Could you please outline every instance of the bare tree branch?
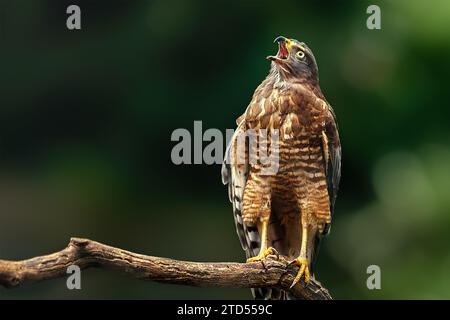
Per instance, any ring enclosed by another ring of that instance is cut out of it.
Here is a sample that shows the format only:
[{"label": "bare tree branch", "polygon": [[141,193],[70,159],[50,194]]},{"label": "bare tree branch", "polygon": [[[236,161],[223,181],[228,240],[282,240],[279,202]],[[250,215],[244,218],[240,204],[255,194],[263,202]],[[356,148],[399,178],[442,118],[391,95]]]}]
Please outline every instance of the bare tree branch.
[{"label": "bare tree branch", "polygon": [[151,280],[167,283],[207,287],[223,287],[246,288],[269,287],[279,288],[289,291],[294,297],[302,299],[325,300],[332,299],[327,289],[323,287],[318,281],[311,279],[307,287],[302,280],[290,290],[290,286],[295,276],[297,269],[290,266],[287,260],[283,257],[269,256],[261,262],[247,263],[206,263],[182,261],[139,254],[102,244],[88,239],[72,238],[66,248],[56,253],[20,261],[12,261],[0,260],[0,285],[9,288],[17,287],[27,283],[67,276],[66,270],[71,265],[76,265],[83,269],[94,267],[117,270],[138,279]]}]

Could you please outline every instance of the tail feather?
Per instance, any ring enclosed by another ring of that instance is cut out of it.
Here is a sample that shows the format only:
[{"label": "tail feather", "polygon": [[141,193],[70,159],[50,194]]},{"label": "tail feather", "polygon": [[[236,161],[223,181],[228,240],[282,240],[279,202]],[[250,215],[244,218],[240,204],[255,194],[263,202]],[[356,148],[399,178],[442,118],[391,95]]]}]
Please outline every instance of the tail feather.
[{"label": "tail feather", "polygon": [[253,296],[255,300],[287,300],[288,298],[287,293],[283,290],[272,288],[252,288],[251,290]]}]

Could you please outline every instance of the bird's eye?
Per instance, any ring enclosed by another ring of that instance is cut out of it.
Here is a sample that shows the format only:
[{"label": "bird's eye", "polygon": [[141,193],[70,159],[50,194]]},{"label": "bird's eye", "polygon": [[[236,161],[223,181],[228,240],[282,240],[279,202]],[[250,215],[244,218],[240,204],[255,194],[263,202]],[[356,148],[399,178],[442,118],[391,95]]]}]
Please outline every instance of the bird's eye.
[{"label": "bird's eye", "polygon": [[296,57],[300,60],[301,60],[305,57],[305,53],[303,51],[299,50],[296,54]]}]

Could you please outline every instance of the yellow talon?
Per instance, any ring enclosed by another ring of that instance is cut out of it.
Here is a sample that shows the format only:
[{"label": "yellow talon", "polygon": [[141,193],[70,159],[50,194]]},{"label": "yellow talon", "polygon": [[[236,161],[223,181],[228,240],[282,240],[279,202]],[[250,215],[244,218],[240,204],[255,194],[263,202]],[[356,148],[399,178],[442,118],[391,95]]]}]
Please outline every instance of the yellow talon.
[{"label": "yellow talon", "polygon": [[267,257],[267,256],[271,255],[276,254],[276,250],[271,247],[268,248],[264,250],[263,251],[262,249],[258,255],[247,259],[247,263],[260,261]]},{"label": "yellow talon", "polygon": [[307,259],[299,257],[292,262],[292,264],[298,265],[300,267],[298,272],[290,288],[294,287],[299,281],[304,274],[304,280],[306,284],[308,284],[310,279],[309,264]]}]

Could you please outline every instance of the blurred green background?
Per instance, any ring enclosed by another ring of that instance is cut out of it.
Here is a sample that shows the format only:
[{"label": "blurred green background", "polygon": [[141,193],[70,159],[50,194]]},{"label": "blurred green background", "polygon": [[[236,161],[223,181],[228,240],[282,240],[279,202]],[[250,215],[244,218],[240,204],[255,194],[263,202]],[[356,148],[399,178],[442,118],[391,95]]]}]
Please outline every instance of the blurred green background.
[{"label": "blurred green background", "polygon": [[[243,261],[244,257],[237,238],[226,188],[220,182],[220,165],[173,165],[170,159],[172,130],[183,127],[193,132],[193,120],[202,120],[205,128],[234,128],[234,119],[244,111],[256,86],[265,78],[270,64],[264,58],[277,50],[272,40],[280,34],[304,41],[314,50],[319,66],[322,89],[337,114],[343,147],[342,181],[331,234],[323,244],[318,264],[318,277],[337,299],[450,298],[450,250],[450,135],[449,82],[450,70],[450,1],[438,0],[431,2],[417,0],[375,1],[184,1],[164,0],[142,1],[49,1],[0,0],[0,259],[22,259],[63,249],[71,236],[85,237],[146,254],[201,261]],[[92,269],[82,272],[82,290],[67,291],[64,278],[8,290],[0,288],[0,298],[185,298],[251,298],[249,290],[194,288],[139,281],[109,272]],[[78,3],[82,12],[82,31],[66,30],[66,7]],[[366,267],[374,263],[382,267],[382,289],[370,291],[366,286]],[[366,7],[372,3],[381,6],[382,30],[366,29]]]}]

